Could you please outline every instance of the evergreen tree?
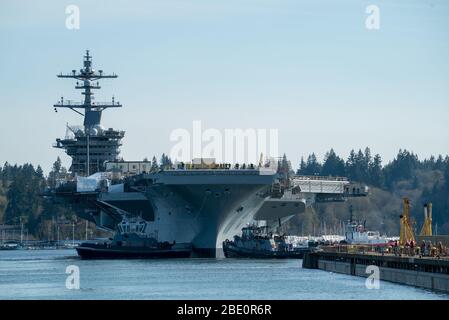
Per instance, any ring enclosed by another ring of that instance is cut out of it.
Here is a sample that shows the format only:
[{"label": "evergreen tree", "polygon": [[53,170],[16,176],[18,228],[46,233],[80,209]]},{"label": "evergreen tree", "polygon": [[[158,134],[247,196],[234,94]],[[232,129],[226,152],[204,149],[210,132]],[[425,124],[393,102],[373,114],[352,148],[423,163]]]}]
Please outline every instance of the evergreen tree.
[{"label": "evergreen tree", "polygon": [[366,147],[364,153],[364,166],[367,170],[368,169],[373,160],[371,155],[371,151],[369,147]]},{"label": "evergreen tree", "polygon": [[346,162],[345,169],[346,167],[346,174],[348,178],[353,179],[355,178],[356,157],[354,149],[353,148],[350,152],[350,153]]},{"label": "evergreen tree", "polygon": [[279,161],[278,166],[278,172],[286,174],[288,174],[290,170],[290,167],[289,162],[285,153],[284,152],[282,159]]},{"label": "evergreen tree", "polygon": [[21,222],[26,222],[28,229],[32,231],[36,230],[37,224],[37,217],[39,213],[41,201],[40,193],[42,190],[42,180],[36,172],[31,164],[26,164],[18,168],[14,179],[10,185],[7,194],[8,203],[5,212],[4,223],[17,224]]},{"label": "evergreen tree", "polygon": [[153,156],[152,161],[151,167],[150,171],[153,172],[157,172],[159,168],[157,160],[155,156]]},{"label": "evergreen tree", "polygon": [[438,157],[438,158],[435,163],[434,169],[439,170],[443,170],[445,169],[445,165],[444,160],[441,154]]},{"label": "evergreen tree", "polygon": [[306,168],[306,164],[304,160],[304,157],[301,157],[301,159],[299,167],[297,171],[297,174],[300,175],[305,175],[306,173],[305,174]]},{"label": "evergreen tree", "polygon": [[62,162],[59,156],[57,159],[53,164],[52,169],[49,174],[47,181],[48,185],[52,188],[56,186],[56,184],[57,180],[61,178],[66,176],[67,172],[65,168],[63,167],[62,166]]},{"label": "evergreen tree", "polygon": [[376,154],[373,159],[372,163],[370,165],[369,171],[370,181],[372,185],[378,187],[382,187],[384,184],[384,180],[382,168],[382,160],[380,155]]},{"label": "evergreen tree", "polygon": [[1,166],[0,168],[0,187],[1,187],[5,186],[6,182],[6,178],[5,175],[6,177],[5,171]]},{"label": "evergreen tree", "polygon": [[434,169],[435,167],[435,157],[432,155],[429,159],[425,159],[423,162],[422,167],[426,169]]},{"label": "evergreen tree", "polygon": [[318,161],[316,157],[315,153],[310,154],[308,157],[304,174],[309,175],[320,175],[321,173],[321,165]]},{"label": "evergreen tree", "polygon": [[347,161],[346,162],[346,171],[349,179],[355,181],[360,182],[364,182],[367,180],[366,177],[367,168],[365,168],[366,166],[366,162],[364,153],[359,149],[359,150],[356,154],[354,150],[351,150],[350,154]]},{"label": "evergreen tree", "polygon": [[164,153],[163,153],[161,157],[160,164],[161,169],[167,169],[172,167],[172,162],[170,158]]},{"label": "evergreen tree", "polygon": [[321,175],[326,176],[344,176],[345,174],[345,164],[343,159],[336,155],[335,151],[332,148],[330,151],[325,154],[325,158],[323,166],[322,165]]},{"label": "evergreen tree", "polygon": [[406,150],[402,150],[400,149],[397,157],[384,168],[387,186],[391,191],[395,181],[398,181],[402,179],[411,179],[414,171],[419,165],[418,157],[414,154]]},{"label": "evergreen tree", "polygon": [[58,156],[56,161],[54,162],[53,166],[53,170],[55,173],[59,173],[61,169],[62,165],[62,162],[59,156]]},{"label": "evergreen tree", "polygon": [[445,168],[444,172],[445,182],[447,192],[449,192],[449,161],[446,157],[445,164]]},{"label": "evergreen tree", "polygon": [[364,154],[360,148],[356,156],[356,179],[354,180],[361,182],[365,182],[368,180],[367,177],[367,170],[368,168],[366,159]]},{"label": "evergreen tree", "polygon": [[43,169],[42,169],[40,165],[39,164],[36,170],[36,175],[41,179],[45,178],[44,177]]},{"label": "evergreen tree", "polygon": [[9,181],[10,179],[10,170],[11,172],[10,166],[8,162],[5,162],[5,163],[2,170],[1,179],[2,186],[6,186],[8,180]]}]

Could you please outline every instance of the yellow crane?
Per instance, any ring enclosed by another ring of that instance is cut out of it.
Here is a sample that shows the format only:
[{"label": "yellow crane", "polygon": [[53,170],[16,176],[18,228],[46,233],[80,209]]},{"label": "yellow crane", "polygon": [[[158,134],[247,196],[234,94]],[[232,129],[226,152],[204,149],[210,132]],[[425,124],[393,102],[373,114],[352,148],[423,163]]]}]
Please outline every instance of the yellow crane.
[{"label": "yellow crane", "polygon": [[428,202],[430,203],[425,204],[424,207],[424,223],[420,233],[420,236],[432,236],[432,203]]},{"label": "yellow crane", "polygon": [[408,198],[404,198],[403,201],[403,212],[401,216],[400,217],[400,239],[399,241],[400,245],[404,246],[405,245],[407,241],[411,241],[411,240],[415,241],[415,239],[412,226],[410,219],[410,201]]}]

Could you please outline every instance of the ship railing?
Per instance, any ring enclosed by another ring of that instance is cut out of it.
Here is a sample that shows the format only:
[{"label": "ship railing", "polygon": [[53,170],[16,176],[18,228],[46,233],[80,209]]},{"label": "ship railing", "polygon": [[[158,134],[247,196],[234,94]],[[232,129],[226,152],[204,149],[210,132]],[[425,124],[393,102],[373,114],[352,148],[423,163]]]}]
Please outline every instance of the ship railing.
[{"label": "ship railing", "polygon": [[122,105],[118,102],[113,101],[111,102],[92,102],[92,106],[101,107],[122,107]]},{"label": "ship railing", "polygon": [[321,247],[321,248],[324,252],[337,253],[363,254],[375,253],[380,251],[382,247],[381,246],[371,245],[365,244],[367,245],[354,245],[344,244],[346,245],[338,244],[335,244],[331,245],[326,245]]},{"label": "ship railing", "polygon": [[309,175],[297,175],[293,176],[293,179],[302,180],[309,180],[328,181],[348,181],[348,179],[347,177],[331,176],[327,176]]},{"label": "ship railing", "polygon": [[209,175],[220,174],[239,175],[243,174],[254,175],[260,174],[258,169],[174,169],[172,170],[164,170],[164,172],[169,173],[175,175],[186,175],[184,174],[193,175]]},{"label": "ship railing", "polygon": [[[100,147],[101,150],[118,147],[122,145],[122,144],[123,143],[118,140],[110,141],[96,141],[92,139],[89,143],[90,148],[95,148]],[[60,148],[64,146],[65,143],[70,142],[72,146],[73,145],[75,144],[72,144],[78,140],[70,137],[66,137],[66,138],[62,140],[61,139],[59,143],[57,142],[52,144],[52,146],[56,148]],[[79,147],[83,147],[85,146],[85,142],[82,142],[78,145],[75,146]],[[82,136],[77,136],[78,138],[80,137],[84,137],[84,135]],[[90,136],[91,138],[96,136]]]},{"label": "ship railing", "polygon": [[307,180],[293,179],[292,185],[300,188],[301,192],[317,193],[338,194],[343,194],[345,191],[345,185],[349,183],[348,181],[324,180]]},{"label": "ship railing", "polygon": [[54,107],[60,107],[79,108],[92,107],[103,108],[118,107],[122,107],[122,105],[118,102],[113,101],[111,102],[100,102],[92,101],[90,105],[88,105],[83,102],[78,102],[71,100],[61,100],[54,104]]}]

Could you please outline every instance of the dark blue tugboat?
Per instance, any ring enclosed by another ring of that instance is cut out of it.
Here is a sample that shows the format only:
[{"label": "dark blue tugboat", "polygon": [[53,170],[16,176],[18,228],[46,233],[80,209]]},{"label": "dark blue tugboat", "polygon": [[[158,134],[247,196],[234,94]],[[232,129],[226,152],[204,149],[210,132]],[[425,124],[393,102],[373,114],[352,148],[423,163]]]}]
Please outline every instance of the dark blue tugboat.
[{"label": "dark blue tugboat", "polygon": [[307,243],[305,246],[295,247],[286,242],[286,237],[283,235],[274,234],[269,231],[269,226],[259,227],[253,225],[242,228],[242,236],[235,235],[233,241],[228,240],[228,239],[223,242],[223,249],[225,257],[230,258],[250,258],[287,259],[302,259],[305,252],[309,252],[314,247],[312,243]]},{"label": "dark blue tugboat", "polygon": [[118,224],[118,231],[113,239],[101,242],[89,242],[83,243],[76,248],[79,256],[84,259],[118,259],[123,258],[127,259],[134,258],[140,259],[155,258],[189,258],[193,249],[190,243],[180,244],[165,242],[158,242],[156,236],[147,232],[147,228],[148,222],[140,218],[124,218],[122,222]]}]

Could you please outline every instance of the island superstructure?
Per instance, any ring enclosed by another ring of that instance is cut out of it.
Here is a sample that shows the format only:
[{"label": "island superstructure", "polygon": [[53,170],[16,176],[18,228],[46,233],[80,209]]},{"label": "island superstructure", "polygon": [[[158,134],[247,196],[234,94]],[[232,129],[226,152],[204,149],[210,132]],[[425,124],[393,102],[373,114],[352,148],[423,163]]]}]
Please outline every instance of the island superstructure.
[{"label": "island superstructure", "polygon": [[75,174],[88,176],[93,173],[106,170],[104,164],[108,161],[113,161],[117,160],[120,152],[121,140],[123,139],[125,132],[110,128],[106,130],[101,124],[102,113],[105,109],[123,107],[120,103],[115,101],[114,96],[110,102],[96,102],[94,98],[94,94],[93,90],[101,88],[98,81],[102,79],[113,79],[119,77],[115,74],[107,75],[101,70],[96,71],[92,66],[92,57],[87,49],[83,64],[83,68],[78,71],[73,69],[71,73],[65,74],[59,74],[57,78],[68,78],[77,80],[75,88],[81,90],[85,100],[81,102],[75,102],[71,100],[65,100],[63,97],[54,105],[55,111],[59,108],[68,108],[83,116],[84,120],[83,126],[67,126],[67,133],[64,139],[57,139],[54,146],[65,150],[67,154],[72,158],[72,163],[70,167],[70,171]]},{"label": "island superstructure", "polygon": [[99,228],[115,231],[124,219],[138,217],[148,222],[145,232],[158,241],[162,242],[191,244],[195,255],[214,257],[221,251],[222,242],[238,233],[244,226],[257,220],[276,222],[304,212],[306,206],[316,201],[342,199],[350,194],[349,181],[342,179],[318,180],[312,177],[285,177],[264,163],[243,165],[233,164],[220,164],[202,159],[193,159],[191,163],[182,163],[151,171],[151,163],[147,161],[127,162],[119,159],[118,154],[124,132],[110,128],[106,130],[100,124],[102,110],[122,105],[113,100],[109,103],[95,103],[92,98],[92,89],[100,89],[99,83],[92,83],[103,78],[117,78],[116,74],[104,75],[102,71],[95,71],[92,67],[92,58],[88,51],[84,57],[84,68],[77,72],[73,69],[72,74],[57,76],[64,78],[71,78],[81,81],[75,88],[83,89],[84,103],[74,103],[61,100],[54,108],[68,108],[84,116],[84,128],[77,130],[71,130],[74,135],[63,140],[57,140],[57,147],[63,148],[72,159],[70,170],[73,178],[65,180],[51,193],[54,199],[64,199],[81,217],[94,221]]}]

